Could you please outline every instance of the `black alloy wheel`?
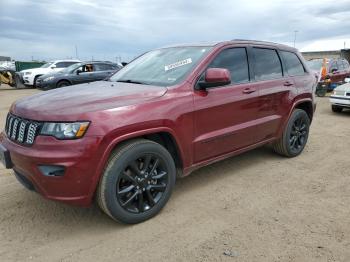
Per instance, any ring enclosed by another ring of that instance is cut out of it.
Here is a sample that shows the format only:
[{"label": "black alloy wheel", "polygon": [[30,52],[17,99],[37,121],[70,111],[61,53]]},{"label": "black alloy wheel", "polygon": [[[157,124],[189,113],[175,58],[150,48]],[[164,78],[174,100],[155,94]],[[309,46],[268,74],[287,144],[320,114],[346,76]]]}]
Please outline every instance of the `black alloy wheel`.
[{"label": "black alloy wheel", "polygon": [[288,157],[294,157],[300,154],[303,150],[306,144],[308,139],[310,123],[310,119],[308,115],[304,110],[300,109],[295,109],[292,113],[285,128],[281,137],[274,143],[273,147],[275,152],[281,155]]},{"label": "black alloy wheel", "polygon": [[307,138],[308,132],[308,127],[305,118],[301,117],[297,118],[294,122],[290,133],[289,144],[291,150],[295,152],[299,152],[300,148],[304,147]]},{"label": "black alloy wheel", "polygon": [[116,150],[112,153],[100,180],[96,195],[96,198],[101,209],[114,220],[129,224],[140,223],[156,215],[165,205],[169,199],[175,184],[176,176],[176,169],[174,160],[167,149],[158,143],[144,139],[135,139],[118,145]]},{"label": "black alloy wheel", "polygon": [[169,172],[164,164],[162,159],[158,156],[152,153],[148,153],[140,156],[136,159],[127,164],[127,166],[119,177],[116,187],[117,187],[116,198],[117,200],[126,211],[134,213],[142,213],[150,209],[157,204],[162,197],[169,181]]}]

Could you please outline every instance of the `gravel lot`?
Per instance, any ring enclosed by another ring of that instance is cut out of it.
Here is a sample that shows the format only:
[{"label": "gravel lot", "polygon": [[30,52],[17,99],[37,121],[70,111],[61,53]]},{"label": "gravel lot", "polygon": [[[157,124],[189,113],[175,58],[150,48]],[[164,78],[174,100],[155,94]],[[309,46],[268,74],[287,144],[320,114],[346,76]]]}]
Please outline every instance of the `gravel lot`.
[{"label": "gravel lot", "polygon": [[[312,126],[309,142],[302,155],[293,159],[287,159],[276,155],[266,148],[261,148],[198,170],[190,176],[179,180],[170,201],[159,215],[144,223],[132,226],[127,226],[116,223],[101,212],[95,206],[88,209],[73,207],[43,199],[40,195],[27,190],[17,182],[11,171],[0,168],[0,261],[185,261],[308,261],[350,261],[350,140],[350,112],[339,114],[332,113],[327,98],[318,99],[318,107]],[[14,90],[1,86],[0,91],[0,129],[4,127],[5,117],[11,103],[19,98],[40,92],[32,89]]]}]

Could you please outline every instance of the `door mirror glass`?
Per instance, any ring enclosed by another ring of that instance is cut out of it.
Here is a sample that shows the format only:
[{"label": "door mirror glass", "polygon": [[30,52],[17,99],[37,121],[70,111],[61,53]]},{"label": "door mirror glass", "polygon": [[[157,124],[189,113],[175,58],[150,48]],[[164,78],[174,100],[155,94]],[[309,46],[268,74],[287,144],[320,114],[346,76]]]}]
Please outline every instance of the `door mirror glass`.
[{"label": "door mirror glass", "polygon": [[231,77],[230,73],[227,69],[223,68],[210,68],[206,70],[204,78],[204,81],[201,81],[198,83],[199,89],[205,89],[210,87],[214,87],[226,85],[231,83]]}]

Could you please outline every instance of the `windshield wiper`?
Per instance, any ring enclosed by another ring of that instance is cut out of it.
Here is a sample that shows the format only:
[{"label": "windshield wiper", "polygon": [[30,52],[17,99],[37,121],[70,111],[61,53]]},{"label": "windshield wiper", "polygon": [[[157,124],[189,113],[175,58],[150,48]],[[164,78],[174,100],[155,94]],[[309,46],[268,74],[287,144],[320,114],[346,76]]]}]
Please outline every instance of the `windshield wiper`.
[{"label": "windshield wiper", "polygon": [[129,79],[125,80],[118,80],[115,82],[119,82],[130,83],[137,84],[150,85],[148,84],[143,82],[131,80]]}]

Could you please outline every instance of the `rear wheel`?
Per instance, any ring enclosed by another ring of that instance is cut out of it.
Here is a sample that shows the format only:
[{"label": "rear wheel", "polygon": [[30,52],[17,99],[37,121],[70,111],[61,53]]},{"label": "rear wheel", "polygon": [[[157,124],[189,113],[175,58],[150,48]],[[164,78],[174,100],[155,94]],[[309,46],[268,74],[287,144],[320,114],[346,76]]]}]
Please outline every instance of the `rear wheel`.
[{"label": "rear wheel", "polygon": [[286,126],[282,136],[274,145],[274,151],[281,155],[288,157],[294,157],[300,154],[303,150],[307,142],[309,132],[310,120],[307,114],[304,110],[299,109],[295,109],[292,114]]},{"label": "rear wheel", "polygon": [[65,80],[61,80],[63,81],[59,81],[56,86],[57,88],[61,88],[62,87],[71,85],[70,82],[69,82]]},{"label": "rear wheel", "polygon": [[132,224],[142,222],[156,215],[162,209],[169,199],[175,183],[176,171],[174,161],[168,151],[162,146],[152,141],[141,139],[137,139],[126,143],[120,146],[111,156],[100,181],[97,192],[97,200],[100,207],[105,213],[115,220],[125,223]]},{"label": "rear wheel", "polygon": [[339,106],[333,105],[332,106],[332,111],[338,113],[342,112],[343,108]]}]

